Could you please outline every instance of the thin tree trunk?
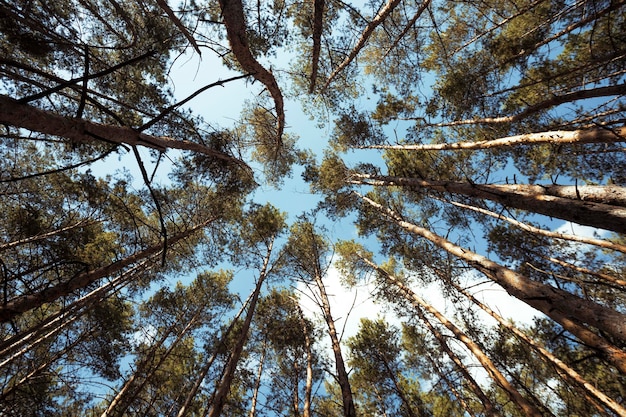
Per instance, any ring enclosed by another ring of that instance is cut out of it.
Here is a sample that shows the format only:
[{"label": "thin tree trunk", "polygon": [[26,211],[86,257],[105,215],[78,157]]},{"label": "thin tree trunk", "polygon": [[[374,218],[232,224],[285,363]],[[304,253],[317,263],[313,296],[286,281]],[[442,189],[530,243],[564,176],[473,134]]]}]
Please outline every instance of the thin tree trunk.
[{"label": "thin tree trunk", "polygon": [[256,413],[256,407],[258,396],[259,391],[262,379],[262,375],[265,357],[267,348],[266,341],[263,341],[261,356],[259,362],[255,384],[251,401],[251,404],[249,413],[249,417],[255,417]]},{"label": "thin tree trunk", "polygon": [[451,121],[453,122],[446,122],[430,124],[427,126],[438,127],[443,127],[480,124],[493,124],[512,123],[517,122],[529,116],[544,110],[563,104],[586,99],[622,95],[626,93],[626,84],[619,84],[615,85],[594,88],[575,91],[555,96],[533,105],[516,114],[508,116],[490,117]]},{"label": "thin tree trunk", "polygon": [[[382,57],[386,57],[394,48],[396,48],[402,38],[412,29],[419,18],[430,4],[432,0],[424,0],[414,15],[408,23],[407,23],[402,31],[396,38],[389,48],[385,52]],[[544,1],[540,0],[538,1]]]},{"label": "thin tree trunk", "polygon": [[79,222],[62,228],[45,233],[10,242],[0,245],[0,252],[4,251],[11,248],[45,239],[76,228],[82,226],[90,225],[98,222],[90,219],[85,219]]},{"label": "thin tree trunk", "polygon": [[553,257],[542,257],[549,261],[570,269],[580,273],[586,274],[597,277],[622,289],[626,289],[626,280],[619,279],[610,275],[578,266],[561,260]]},{"label": "thin tree trunk", "polygon": [[[124,268],[153,255],[163,249],[163,244],[157,244],[104,267],[82,273],[67,281],[45,289],[37,293],[19,296],[12,299],[0,306],[0,322],[8,322],[20,314],[56,300],[71,293],[76,290],[87,286],[102,278],[112,275],[120,271]],[[171,246],[186,238],[215,220],[215,218],[206,221],[168,239],[168,246]]]},{"label": "thin tree trunk", "polygon": [[[127,285],[134,274],[148,263],[148,260],[145,261],[112,280],[75,301],[57,313],[47,317],[42,321],[5,341],[0,344],[0,357],[5,357],[28,342],[28,346],[17,354],[5,359],[0,365],[0,369],[9,362],[29,350],[34,346],[57,333],[72,322],[81,316],[86,311],[85,307],[95,305]],[[31,342],[32,339],[49,330],[53,329],[37,340]]]},{"label": "thin tree trunk", "polygon": [[[201,385],[218,355],[219,349],[215,348],[213,353],[210,358],[205,364],[199,373],[187,395],[183,404],[177,413],[177,417],[183,417],[188,413],[191,403],[195,397]],[[253,294],[252,293],[232,320],[225,332],[221,335],[219,344],[223,344],[225,339],[229,336],[235,325],[252,299]]]},{"label": "thin tree trunk", "polygon": [[351,388],[348,376],[342,354],[338,335],[334,324],[334,320],[331,313],[330,305],[324,284],[321,277],[321,271],[317,270],[314,278],[320,293],[322,312],[328,328],[328,333],[331,340],[331,345],[334,355],[337,374],[337,379],[341,389],[342,395],[344,417],[356,417],[356,412]]},{"label": "thin tree trunk", "polygon": [[578,144],[601,143],[617,143],[626,141],[626,127],[614,128],[616,129],[602,128],[598,128],[568,131],[552,131],[524,134],[489,140],[445,143],[417,144],[387,145],[375,145],[359,146],[358,149],[414,150],[435,150],[439,151],[448,150],[473,150],[490,149],[523,145],[546,144]]},{"label": "thin tree trunk", "polygon": [[386,281],[390,282],[397,287],[407,300],[411,302],[418,311],[421,317],[424,315],[419,312],[424,309],[437,318],[438,321],[454,334],[456,339],[462,342],[480,363],[497,385],[503,389],[514,403],[523,411],[525,416],[535,416],[540,417],[544,414],[518,392],[502,374],[491,360],[477,344],[455,325],[451,322],[436,309],[416,294],[407,286],[395,277],[366,258],[362,257],[360,259],[384,277]]},{"label": "thin tree trunk", "polygon": [[506,320],[477,299],[471,294],[459,286],[450,279],[446,278],[445,281],[447,285],[451,285],[458,291],[465,296],[495,319],[501,325],[506,328],[536,351],[543,357],[545,361],[551,364],[556,368],[558,373],[569,383],[573,383],[582,388],[585,392],[585,396],[590,396],[598,401],[617,415],[621,417],[626,417],[626,409],[597,389],[575,371],[525,334]]},{"label": "thin tree trunk", "polygon": [[354,59],[365,45],[370,36],[379,25],[384,22],[384,21],[400,3],[400,0],[387,0],[386,3],[378,13],[366,27],[357,41],[355,45],[348,55],[331,74],[324,85],[323,90],[326,90],[335,77],[341,73]]},{"label": "thin tree trunk", "polygon": [[622,372],[626,374],[626,353],[611,344],[605,339],[595,334],[585,327],[583,323],[589,324],[619,340],[626,341],[626,316],[611,309],[581,298],[573,294],[541,283],[530,280],[526,277],[496,263],[483,256],[463,248],[423,228],[403,220],[393,211],[384,207],[370,199],[359,194],[355,193],[365,202],[380,211],[382,215],[388,218],[404,229],[412,233],[425,238],[449,253],[463,260],[501,286],[512,296],[535,308],[562,325],[564,329],[570,332],[589,345],[606,355],[607,359]]},{"label": "thin tree trunk", "polygon": [[[433,324],[429,321],[420,308],[419,307],[416,311],[422,321],[437,340],[439,345],[456,366],[463,376],[466,382],[469,384],[470,388],[478,398],[483,407],[484,414],[489,417],[497,417],[501,416],[491,401],[469,372],[458,356],[453,352],[447,344],[445,338]],[[438,369],[436,361],[427,355],[436,369]],[[464,408],[469,412],[468,404],[465,403]],[[441,376],[447,379],[441,372]],[[448,385],[452,388],[452,383]],[[457,398],[461,398],[457,393]]]},{"label": "thin tree trunk", "polygon": [[626,234],[626,188],[615,186],[573,186],[551,185],[546,186],[522,184],[475,184],[467,182],[441,181],[434,181],[415,178],[388,176],[377,176],[365,174],[353,174],[347,182],[353,184],[379,186],[402,186],[427,189],[494,201],[509,207],[516,208],[589,226]]},{"label": "thin tree trunk", "polygon": [[106,125],[59,115],[27,105],[4,95],[0,95],[0,123],[6,124],[36,132],[65,138],[76,143],[88,143],[92,144],[104,142],[120,145],[143,146],[163,152],[169,149],[175,149],[191,151],[214,158],[241,165],[242,161],[227,154],[214,150],[202,144],[182,139],[180,140],[162,136],[153,136],[141,133],[129,127]]},{"label": "thin tree trunk", "polygon": [[[146,384],[169,356],[173,350],[195,323],[204,309],[199,308],[190,319],[185,327],[177,334],[176,338],[159,358],[156,364],[151,364],[158,350],[164,343],[174,329],[179,324],[177,320],[168,328],[156,345],[151,348],[149,355],[145,358],[132,376],[127,381],[109,405],[101,417],[121,416],[125,415],[127,409],[136,396],[141,392]],[[141,375],[141,382],[135,386],[135,381],[139,379],[141,374],[145,372],[145,375]]]},{"label": "thin tree trunk", "polygon": [[272,238],[263,261],[263,266],[258,281],[254,290],[240,334],[226,365],[225,370],[213,399],[211,408],[207,417],[219,417],[222,413],[234,376],[237,365],[240,359],[245,344],[248,338],[248,333],[262,286],[267,276],[269,263],[274,240],[274,238]]},{"label": "thin tree trunk", "polygon": [[303,331],[305,342],[305,346],[307,362],[305,388],[304,394],[303,417],[311,417],[311,402],[313,379],[313,363],[312,346],[309,330],[304,319],[302,311],[298,305],[299,316]]},{"label": "thin tree trunk", "polygon": [[606,240],[593,238],[562,233],[550,231],[538,228],[492,211],[474,206],[464,204],[453,201],[449,201],[441,200],[450,204],[484,214],[497,219],[505,221],[521,229],[538,235],[565,240],[591,245],[621,252],[626,254],[626,245],[616,243]]}]

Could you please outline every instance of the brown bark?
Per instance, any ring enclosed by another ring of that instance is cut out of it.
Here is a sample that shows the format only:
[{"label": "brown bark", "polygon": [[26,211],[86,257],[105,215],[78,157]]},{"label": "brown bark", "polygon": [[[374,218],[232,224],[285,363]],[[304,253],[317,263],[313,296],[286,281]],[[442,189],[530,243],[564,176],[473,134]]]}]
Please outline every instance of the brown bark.
[{"label": "brown bark", "polygon": [[440,323],[454,334],[456,339],[463,343],[479,362],[494,381],[499,386],[504,390],[512,401],[523,411],[526,416],[534,416],[541,417],[542,413],[530,402],[519,393],[502,374],[491,360],[477,344],[460,329],[439,312],[439,311],[416,294],[407,286],[395,277],[366,258],[362,257],[360,259],[384,277],[386,281],[391,283],[397,287],[407,300],[411,302],[417,310],[421,317],[425,319],[419,310],[424,309],[434,316]]},{"label": "brown bark", "polygon": [[626,417],[626,409],[597,389],[574,370],[561,361],[550,352],[488,307],[488,306],[478,300],[471,294],[457,285],[452,280],[446,279],[446,283],[453,286],[457,290],[486,312],[503,326],[541,355],[545,361],[553,365],[557,371],[565,380],[578,386],[585,391],[585,395],[591,396],[617,415],[621,417]]},{"label": "brown bark", "polygon": [[251,52],[246,32],[246,24],[244,14],[242,0],[220,0],[219,3],[222,11],[222,15],[226,30],[228,39],[233,53],[240,65],[246,72],[250,73],[267,88],[274,101],[277,115],[277,139],[280,145],[285,125],[284,100],[280,89],[272,73],[262,66],[254,57]]},{"label": "brown bark", "polygon": [[382,149],[405,150],[468,150],[489,149],[521,145],[541,144],[545,143],[554,144],[577,144],[600,143],[616,143],[626,141],[626,127],[622,127],[613,129],[605,128],[598,128],[568,131],[552,131],[524,134],[488,140],[446,143],[418,144],[388,145],[376,145],[360,146],[359,149]]},{"label": "brown bark", "polygon": [[378,210],[383,215],[404,229],[414,234],[425,238],[452,255],[463,260],[501,286],[512,296],[526,303],[551,318],[580,339],[606,356],[611,363],[622,372],[626,374],[626,352],[622,351],[588,329],[584,324],[588,324],[602,331],[618,340],[626,341],[626,316],[616,311],[557,288],[533,281],[522,275],[498,264],[483,256],[456,245],[426,229],[405,221],[393,211],[384,207],[370,199],[355,193],[365,202]]},{"label": "brown bark", "polygon": [[204,145],[186,140],[178,140],[163,136],[153,136],[141,133],[129,127],[106,125],[59,115],[24,104],[4,95],[0,95],[0,123],[41,133],[65,138],[75,143],[85,143],[94,144],[102,141],[118,145],[143,146],[163,152],[169,149],[176,149],[196,152],[210,157],[241,165],[242,161],[227,154],[212,149]]},{"label": "brown bark", "polygon": [[[0,306],[0,322],[6,322],[11,320],[15,317],[20,314],[56,300],[61,297],[66,296],[78,289],[83,288],[95,282],[100,279],[117,273],[126,267],[152,256],[163,249],[163,245],[157,244],[127,257],[121,260],[106,266],[80,274],[69,280],[45,289],[37,293],[19,296],[12,299]],[[210,219],[199,225],[193,227],[168,239],[168,245],[171,246],[184,239],[201,229],[215,219]]]},{"label": "brown bark", "polygon": [[439,127],[480,124],[489,124],[512,123],[522,120],[526,117],[544,110],[563,104],[586,99],[622,95],[626,93],[626,84],[614,85],[581,90],[571,92],[560,95],[556,95],[543,101],[530,106],[516,114],[508,116],[490,117],[452,121],[448,122],[430,124],[428,126]]},{"label": "brown bark", "polygon": [[217,388],[208,417],[219,417],[222,413],[234,376],[237,365],[240,359],[245,344],[248,338],[248,333],[258,300],[262,286],[267,276],[269,263],[273,245],[273,237],[263,261],[263,266],[259,278],[252,295],[240,334],[225,367],[224,373]]},{"label": "brown bark", "polygon": [[309,90],[309,95],[314,92],[318,74],[320,53],[321,49],[321,39],[323,27],[323,20],[325,1],[323,0],[314,0],[313,32],[312,35],[313,42],[311,72]]},{"label": "brown bark", "polygon": [[355,45],[348,55],[331,74],[324,85],[323,90],[326,90],[335,77],[341,73],[354,59],[366,44],[370,36],[374,31],[391,13],[400,3],[400,0],[387,0],[387,2],[373,19],[366,27],[357,41]]},{"label": "brown bark", "polygon": [[446,201],[447,203],[481,213],[500,220],[503,220],[521,229],[538,235],[586,244],[626,253],[626,245],[616,243],[606,240],[593,238],[562,233],[541,229],[489,210],[452,201]]},{"label": "brown bark", "polygon": [[324,284],[321,275],[321,271],[317,272],[314,278],[320,293],[321,306],[324,318],[328,328],[328,333],[331,340],[331,345],[334,355],[337,375],[337,379],[341,389],[342,395],[344,417],[356,417],[356,411],[354,403],[353,396],[340,345],[338,334],[336,330],[331,312],[330,305]]},{"label": "brown bark", "polygon": [[626,188],[615,186],[578,186],[510,184],[503,185],[491,184],[475,184],[467,182],[435,181],[412,178],[388,176],[377,176],[362,174],[353,174],[348,183],[363,185],[384,186],[403,186],[412,187],[416,189],[425,188],[436,191],[457,194],[494,201],[509,207],[520,209],[585,225],[626,234]]}]

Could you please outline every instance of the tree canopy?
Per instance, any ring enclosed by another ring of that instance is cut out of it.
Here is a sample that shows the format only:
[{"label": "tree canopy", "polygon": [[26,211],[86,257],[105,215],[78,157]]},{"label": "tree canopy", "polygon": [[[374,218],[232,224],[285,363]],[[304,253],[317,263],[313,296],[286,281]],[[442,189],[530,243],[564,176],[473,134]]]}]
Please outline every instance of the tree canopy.
[{"label": "tree canopy", "polygon": [[[626,416],[626,3],[622,0],[483,0],[273,1],[63,0],[57,2],[2,0],[0,14],[0,415],[15,416],[392,416]],[[371,311],[347,325],[359,293],[366,291]],[[234,101],[237,115],[224,113]]]}]

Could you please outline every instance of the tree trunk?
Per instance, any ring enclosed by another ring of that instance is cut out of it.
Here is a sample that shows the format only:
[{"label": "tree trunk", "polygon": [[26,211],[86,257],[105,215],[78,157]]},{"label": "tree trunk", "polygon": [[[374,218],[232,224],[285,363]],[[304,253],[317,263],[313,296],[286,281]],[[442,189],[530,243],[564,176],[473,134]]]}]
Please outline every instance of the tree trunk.
[{"label": "tree trunk", "polygon": [[577,144],[600,143],[618,143],[626,140],[626,127],[612,129],[606,128],[599,128],[569,131],[551,131],[518,135],[490,140],[464,142],[419,144],[387,145],[371,145],[357,147],[363,149],[419,150],[472,150],[489,149],[522,145],[529,145],[549,143],[550,144]]},{"label": "tree trunk", "polygon": [[225,370],[213,399],[211,408],[207,417],[219,417],[222,413],[234,376],[237,365],[240,359],[245,344],[248,338],[248,333],[262,286],[267,276],[269,263],[274,239],[272,238],[267,250],[262,269],[257,283],[253,292],[242,328],[236,344],[233,349],[226,365]]},{"label": "tree trunk", "polygon": [[251,401],[251,404],[249,413],[249,417],[255,417],[256,413],[256,407],[258,395],[262,379],[262,375],[265,357],[267,348],[265,340],[263,343],[261,355],[259,362],[255,384]]},{"label": "tree trunk", "polygon": [[568,186],[552,185],[548,186],[507,184],[508,185],[484,184],[474,184],[465,182],[435,181],[412,178],[388,176],[376,176],[364,174],[353,174],[348,183],[363,185],[384,186],[408,186],[416,189],[423,188],[441,192],[465,195],[471,197],[498,202],[506,206],[565,220],[580,224],[626,234],[626,188],[615,186]]},{"label": "tree trunk", "polygon": [[163,152],[169,149],[175,149],[191,151],[214,158],[242,165],[241,161],[227,154],[217,151],[199,143],[160,136],[153,136],[141,133],[129,127],[123,127],[108,125],[62,116],[27,105],[4,95],[0,95],[0,123],[5,124],[32,131],[65,138],[76,143],[88,143],[92,144],[104,142],[120,145],[143,146]]},{"label": "tree trunk", "polygon": [[356,417],[356,412],[349,380],[342,354],[338,335],[334,324],[334,320],[331,313],[330,305],[323,281],[321,277],[321,271],[317,271],[314,278],[320,293],[322,312],[328,328],[328,331],[335,360],[337,375],[337,379],[341,389],[342,395],[344,417]]},{"label": "tree trunk", "polygon": [[[77,289],[83,288],[102,278],[112,275],[120,271],[124,268],[153,255],[163,249],[163,245],[157,244],[104,267],[102,267],[80,274],[73,278],[67,281],[45,289],[37,293],[15,297],[0,307],[0,322],[8,322],[21,313],[28,311],[54,301],[64,296],[67,296]],[[193,227],[168,239],[168,246],[171,246],[193,234],[216,219],[210,219],[199,225]]]},{"label": "tree trunk", "polygon": [[453,201],[449,201],[441,200],[452,205],[470,210],[487,215],[494,218],[505,221],[521,229],[537,235],[539,235],[564,240],[572,241],[580,243],[592,245],[606,249],[618,251],[626,254],[626,245],[616,243],[606,240],[555,232],[538,228],[492,211],[478,207],[464,204]]},{"label": "tree trunk", "polygon": [[423,228],[405,221],[394,212],[368,198],[356,193],[365,202],[378,210],[386,217],[404,229],[426,239],[472,266],[500,285],[512,296],[535,308],[562,325],[564,329],[575,335],[581,340],[603,353],[621,372],[626,373],[626,353],[612,345],[585,327],[582,323],[587,323],[619,340],[626,341],[626,316],[618,312],[559,289],[537,282],[530,280],[526,277],[500,265],[483,256],[465,249]]},{"label": "tree trunk", "polygon": [[386,4],[382,7],[378,13],[366,27],[357,41],[355,45],[348,55],[331,74],[324,85],[323,90],[327,89],[330,84],[338,74],[340,74],[354,59],[366,44],[368,39],[373,32],[393,11],[400,3],[400,0],[387,0]]},{"label": "tree trunk", "polygon": [[477,344],[455,325],[451,322],[437,310],[412,291],[411,289],[396,278],[372,262],[368,259],[361,257],[361,260],[367,264],[374,270],[378,272],[389,282],[396,286],[408,301],[412,303],[417,310],[420,317],[425,318],[419,311],[423,309],[427,311],[437,318],[437,320],[455,335],[456,339],[462,342],[480,363],[497,385],[501,387],[507,394],[511,400],[523,411],[525,416],[535,416],[540,417],[544,414],[530,402],[523,397],[509,382],[502,374],[491,360]]},{"label": "tree trunk", "polygon": [[[177,413],[177,417],[183,417],[187,414],[188,410],[200,387],[217,356],[219,349],[216,347],[210,358],[205,364],[199,373],[193,385],[186,396],[183,404]],[[241,316],[251,300],[253,295],[252,293],[232,320],[225,332],[221,335],[220,344],[228,337]]]},{"label": "tree trunk", "polygon": [[477,299],[471,294],[460,287],[450,279],[445,279],[446,284],[450,285],[473,302],[486,312],[503,326],[541,355],[545,361],[553,365],[561,376],[570,383],[577,385],[585,391],[585,396],[589,395],[597,400],[617,415],[621,417],[626,417],[626,409],[600,391],[593,385],[588,382],[574,370],[568,366],[513,325]]},{"label": "tree trunk", "polygon": [[280,143],[282,137],[285,125],[284,100],[280,89],[272,73],[265,68],[255,59],[250,50],[249,43],[247,37],[247,29],[244,14],[242,0],[220,0],[219,2],[222,12],[222,16],[231,48],[234,55],[241,66],[245,71],[251,74],[267,88],[274,101],[277,115],[277,139]]}]

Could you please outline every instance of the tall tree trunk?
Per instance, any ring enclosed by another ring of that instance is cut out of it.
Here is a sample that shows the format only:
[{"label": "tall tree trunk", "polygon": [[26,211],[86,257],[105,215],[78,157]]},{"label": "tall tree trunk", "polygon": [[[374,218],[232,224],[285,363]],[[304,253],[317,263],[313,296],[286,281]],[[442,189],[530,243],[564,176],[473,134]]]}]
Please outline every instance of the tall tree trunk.
[{"label": "tall tree trunk", "polygon": [[551,231],[535,227],[517,220],[489,210],[478,207],[460,203],[453,201],[449,201],[441,200],[453,205],[487,215],[494,218],[505,221],[521,229],[537,235],[539,235],[564,240],[572,241],[580,243],[592,245],[607,249],[618,251],[626,254],[626,245],[616,243],[606,240]]},{"label": "tall tree trunk", "polygon": [[445,280],[446,284],[452,286],[458,291],[469,299],[496,320],[501,325],[523,341],[542,356],[544,360],[554,366],[562,377],[570,383],[578,386],[584,390],[584,395],[589,396],[598,401],[617,415],[621,417],[626,417],[626,409],[597,389],[575,371],[516,327],[492,310],[486,305],[477,299],[467,291],[463,289],[450,279],[446,277]]},{"label": "tall tree trunk", "polygon": [[237,365],[240,359],[245,344],[248,338],[248,333],[258,300],[262,286],[266,278],[269,271],[269,263],[273,245],[274,238],[272,238],[263,261],[263,266],[257,283],[253,292],[242,328],[236,343],[226,364],[224,373],[216,391],[208,417],[219,417],[222,413],[234,376]]},{"label": "tall tree trunk", "polygon": [[199,308],[188,322],[186,326],[177,334],[176,338],[160,357],[156,364],[151,364],[156,354],[179,323],[175,322],[169,326],[163,335],[151,349],[148,355],[141,362],[135,371],[116,395],[100,417],[120,417],[125,415],[127,409],[132,402],[143,389],[146,384],[154,374],[161,366],[184,336],[191,328],[203,311]]},{"label": "tall tree trunk", "polygon": [[544,414],[519,393],[502,374],[491,360],[479,346],[475,342],[431,305],[416,294],[407,286],[395,277],[366,258],[361,257],[361,260],[367,264],[374,270],[384,277],[386,281],[396,286],[407,300],[418,310],[418,314],[425,320],[425,316],[421,312],[422,308],[434,316],[443,325],[455,335],[456,339],[462,342],[480,363],[497,385],[501,387],[507,394],[511,400],[523,411],[526,416],[535,416],[540,417]]},{"label": "tall tree trunk", "polygon": [[305,385],[304,396],[303,413],[302,417],[311,417],[311,402],[313,379],[313,364],[312,345],[308,327],[307,326],[303,316],[302,311],[298,305],[298,312],[304,336],[306,356],[307,360]]},{"label": "tall tree trunk", "polygon": [[[110,276],[120,271],[124,268],[144,259],[150,257],[163,249],[163,245],[157,244],[104,267],[102,267],[80,274],[73,278],[67,281],[45,289],[37,293],[19,296],[12,299],[0,306],[0,322],[8,322],[21,313],[31,310],[70,294],[75,290],[85,287],[104,277]],[[213,218],[204,222],[174,236],[168,239],[168,246],[171,246],[186,238],[215,220]]]},{"label": "tall tree trunk", "polygon": [[265,358],[267,349],[267,343],[264,339],[263,343],[261,355],[258,366],[257,375],[254,388],[250,406],[249,417],[255,417],[256,413],[256,406],[260,387],[262,380],[262,375],[264,363]]},{"label": "tall tree trunk", "polygon": [[360,149],[380,149],[403,150],[470,150],[489,149],[514,146],[519,145],[528,145],[549,143],[550,144],[576,144],[599,143],[618,143],[626,140],[626,127],[614,128],[616,129],[602,128],[598,128],[568,131],[551,131],[518,135],[489,140],[462,142],[421,144],[383,145],[375,145],[359,146]]},{"label": "tall tree trunk", "polygon": [[471,197],[498,202],[506,206],[565,220],[580,224],[626,234],[626,188],[614,186],[568,186],[552,185],[546,186],[509,184],[505,185],[487,184],[475,184],[467,182],[435,181],[413,178],[386,176],[378,176],[363,174],[353,174],[348,182],[354,184],[380,186],[403,186],[428,189],[441,192],[465,195]]},{"label": "tall tree trunk", "polygon": [[[12,337],[0,343],[0,357],[4,358],[11,353],[22,346],[28,344],[24,349],[1,362],[0,367],[1,368],[12,360],[31,349],[39,343],[55,335],[72,322],[81,317],[86,311],[88,307],[100,302],[126,286],[137,271],[144,269],[149,260],[149,258],[112,280],[75,301],[58,312],[45,318],[44,320]],[[33,339],[43,334],[44,335],[33,341]]]},{"label": "tall tree trunk", "polygon": [[626,374],[626,353],[611,344],[605,339],[597,335],[585,327],[583,323],[587,323],[601,331],[619,340],[626,341],[626,316],[616,311],[581,298],[566,291],[533,281],[518,273],[494,262],[485,257],[458,246],[426,229],[405,221],[393,211],[384,207],[372,200],[355,192],[365,202],[380,211],[380,213],[404,229],[412,233],[425,238],[449,253],[465,261],[470,265],[504,288],[509,294],[540,311],[560,324],[565,329],[606,356],[608,360],[622,372]]},{"label": "tall tree trunk", "polygon": [[[177,417],[184,417],[189,412],[189,408],[207,374],[218,355],[219,349],[215,346],[214,351],[209,359],[202,368],[195,380],[193,385],[187,394],[184,402],[177,414]],[[218,345],[221,345],[227,337],[228,337],[246,308],[249,304],[253,295],[252,293],[232,320],[225,332],[221,336]]]},{"label": "tall tree trunk", "polygon": [[337,379],[341,389],[342,395],[344,417],[356,417],[356,412],[351,388],[342,353],[338,335],[335,327],[334,320],[331,313],[330,305],[324,284],[321,275],[321,271],[317,271],[314,278],[320,294],[322,312],[328,328],[328,333],[331,340],[331,345],[334,355],[337,375]]}]

